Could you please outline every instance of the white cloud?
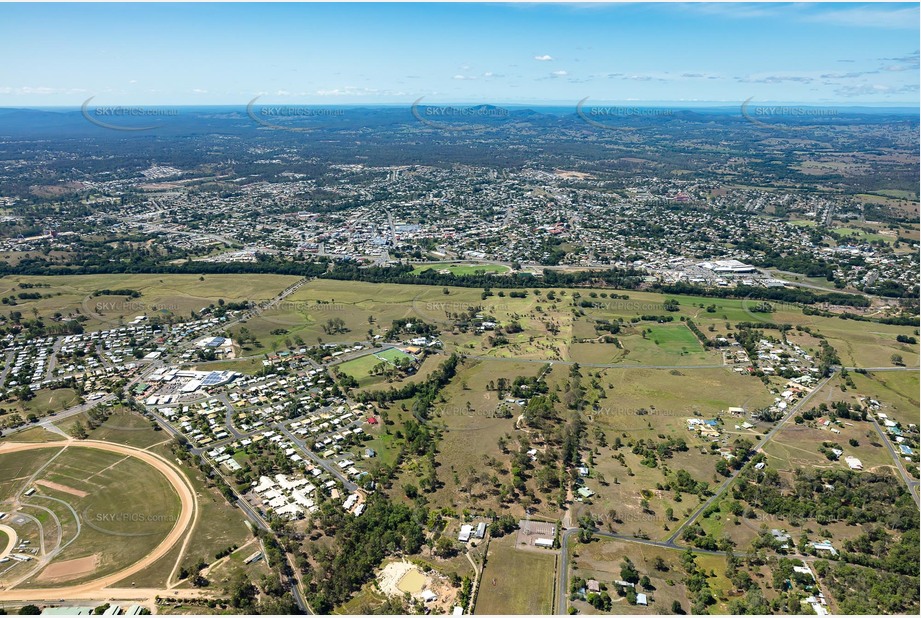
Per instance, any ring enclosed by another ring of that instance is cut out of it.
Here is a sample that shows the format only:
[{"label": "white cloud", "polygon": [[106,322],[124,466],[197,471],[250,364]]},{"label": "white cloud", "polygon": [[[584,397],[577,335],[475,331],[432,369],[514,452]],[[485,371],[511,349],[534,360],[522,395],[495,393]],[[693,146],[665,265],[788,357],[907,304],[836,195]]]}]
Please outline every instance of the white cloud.
[{"label": "white cloud", "polygon": [[399,91],[381,90],[373,88],[360,88],[349,86],[346,87],[320,90],[316,91],[316,95],[325,97],[348,96],[355,96],[355,97],[376,95],[381,96],[406,96],[407,92]]},{"label": "white cloud", "polygon": [[551,73],[551,77],[557,78],[562,77],[568,76],[568,72],[564,70],[559,70]]},{"label": "white cloud", "polygon": [[546,55],[539,55],[534,57],[534,60],[539,61],[551,61],[554,59],[549,55],[544,54]]},{"label": "white cloud", "polygon": [[18,87],[0,87],[0,94],[25,95],[49,95],[66,94],[64,95],[86,93],[86,89],[64,88],[38,87],[29,86],[22,86]]},{"label": "white cloud", "polygon": [[821,11],[808,16],[804,16],[803,21],[864,28],[871,27],[894,29],[917,28],[919,16],[917,5],[896,9],[868,6],[850,7],[838,10]]},{"label": "white cloud", "polygon": [[919,88],[918,85],[904,85],[896,87],[878,84],[864,84],[840,87],[835,91],[839,96],[848,97],[856,97],[872,95],[881,96],[886,96],[918,93]]},{"label": "white cloud", "polygon": [[768,19],[777,18],[809,23],[820,23],[828,25],[898,29],[917,28],[918,18],[918,6],[906,3],[902,6],[892,4],[871,6],[865,5],[830,8],[812,3],[766,3],[698,2],[696,3],[682,3],[673,5],[684,10],[717,17],[744,19]]}]

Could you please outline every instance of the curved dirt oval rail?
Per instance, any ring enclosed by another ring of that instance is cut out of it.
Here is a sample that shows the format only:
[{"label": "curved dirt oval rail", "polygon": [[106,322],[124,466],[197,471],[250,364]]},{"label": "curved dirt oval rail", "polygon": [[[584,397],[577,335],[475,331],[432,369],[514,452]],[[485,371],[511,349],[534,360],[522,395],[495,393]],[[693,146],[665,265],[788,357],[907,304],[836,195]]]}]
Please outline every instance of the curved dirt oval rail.
[{"label": "curved dirt oval rail", "polygon": [[104,589],[143,570],[167,554],[182,538],[189,530],[197,510],[197,499],[183,473],[173,464],[159,455],[132,447],[100,441],[87,440],[63,444],[59,442],[37,443],[0,443],[0,455],[45,448],[93,448],[136,458],[152,466],[164,475],[179,495],[181,506],[180,513],[175,524],[164,539],[149,554],[122,570],[78,585],[36,589],[16,588],[0,591],[0,601],[27,601],[78,597],[97,591],[104,596]]},{"label": "curved dirt oval rail", "polygon": [[0,523],[0,531],[4,532],[8,537],[6,547],[0,550],[0,558],[4,558],[11,553],[18,543],[18,533],[11,527]]}]

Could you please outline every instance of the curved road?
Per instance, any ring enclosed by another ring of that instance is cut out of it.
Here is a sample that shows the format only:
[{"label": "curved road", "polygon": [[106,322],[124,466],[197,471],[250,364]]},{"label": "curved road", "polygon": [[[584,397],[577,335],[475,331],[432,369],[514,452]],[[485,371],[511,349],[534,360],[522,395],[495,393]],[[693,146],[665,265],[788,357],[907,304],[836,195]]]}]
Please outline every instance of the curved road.
[{"label": "curved road", "polygon": [[[14,589],[0,591],[0,601],[44,601],[52,598],[56,600],[62,598],[104,598],[108,594],[103,589],[129,577],[148,567],[167,554],[191,529],[191,524],[198,511],[197,498],[189,483],[181,471],[171,463],[161,456],[135,448],[106,442],[88,440],[77,443],[69,443],[63,448],[93,448],[140,459],[164,475],[179,495],[181,507],[176,523],[160,544],[146,556],[122,570],[81,584],[50,589]],[[0,444],[0,455],[44,448],[62,448],[61,443],[10,443]]]},{"label": "curved road", "polygon": [[6,546],[0,553],[0,558],[6,557],[16,546],[18,542],[18,533],[12,528],[6,525],[0,524],[0,531],[6,534],[8,538]]}]

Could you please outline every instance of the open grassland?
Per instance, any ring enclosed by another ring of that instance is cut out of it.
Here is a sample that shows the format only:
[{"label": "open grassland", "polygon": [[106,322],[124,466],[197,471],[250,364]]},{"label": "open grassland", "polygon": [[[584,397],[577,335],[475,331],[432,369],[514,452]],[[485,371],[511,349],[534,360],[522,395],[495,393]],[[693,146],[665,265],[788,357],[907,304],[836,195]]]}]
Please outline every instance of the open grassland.
[{"label": "open grassland", "polygon": [[60,412],[81,402],[79,394],[71,388],[62,388],[58,389],[42,389],[35,393],[31,399],[25,401],[18,399],[0,402],[0,425],[4,425],[8,420],[12,420],[17,415],[22,419],[27,421],[37,419],[41,419]]},{"label": "open grassland", "polygon": [[[649,410],[658,419],[672,419],[673,428],[683,427],[685,419],[696,411],[709,418],[730,407],[742,407],[752,410],[769,405],[774,399],[759,379],[733,372],[726,368],[670,369],[632,369],[610,368],[597,370],[589,367],[582,372],[595,376],[604,390],[605,398],[597,401],[603,411],[608,408],[612,410],[598,415],[596,420],[610,425],[612,429],[630,429],[644,427],[647,422],[637,423],[628,414],[642,408]],[[645,418],[638,420],[647,421],[655,420]]]},{"label": "open grassland", "polygon": [[677,365],[720,364],[719,352],[705,351],[695,336],[682,324],[649,326],[644,337],[643,334],[627,336],[620,341],[628,351],[627,360],[632,363],[651,365]]},{"label": "open grassland", "polygon": [[[737,437],[756,442],[759,434],[752,430],[733,429],[742,420],[725,414],[729,407],[737,406],[752,410],[769,404],[773,397],[759,380],[721,368],[687,370],[617,369],[595,370],[583,368],[583,383],[593,379],[604,391],[605,397],[596,399],[593,408],[584,414],[588,427],[587,436],[594,450],[589,476],[583,483],[597,495],[574,503],[574,517],[590,512],[599,515],[616,512],[616,520],[610,524],[610,530],[625,534],[646,535],[654,539],[665,539],[700,501],[697,495],[657,490],[657,485],[664,484],[676,470],[685,470],[695,480],[714,485],[719,481],[714,468],[720,456],[711,447],[711,443],[687,429],[687,418],[724,418],[722,447],[729,446]],[[633,453],[632,444],[641,439],[654,444],[683,440],[687,447],[683,452],[673,448],[671,457],[660,457],[654,466],[644,463],[642,454]]]},{"label": "open grassland", "polygon": [[[912,328],[804,315],[799,307],[773,302],[774,313],[755,313],[757,302],[743,299],[722,299],[629,291],[626,299],[609,297],[608,292],[586,294],[586,290],[528,290],[525,299],[495,294],[483,300],[479,289],[314,280],[297,291],[288,305],[301,308],[300,317],[288,315],[287,334],[274,336],[276,340],[299,334],[307,343],[318,339],[347,342],[366,338],[369,328],[377,335],[395,319],[416,317],[447,329],[442,335],[447,347],[456,347],[466,353],[505,357],[575,360],[583,362],[620,362],[623,357],[632,362],[645,355],[652,365],[664,358],[673,364],[705,364],[715,357],[701,350],[695,337],[680,322],[680,317],[691,318],[709,337],[724,333],[726,322],[776,322],[815,328],[831,337],[847,339],[848,332],[863,333],[853,347],[862,350],[879,342],[893,348],[875,356],[856,351],[853,361],[864,366],[890,365],[889,356],[894,352],[907,353],[895,340],[896,334],[912,334]],[[474,309],[504,325],[516,321],[524,331],[507,335],[509,344],[493,348],[487,342],[492,333],[452,331],[453,316]],[[612,344],[577,343],[599,337],[593,326],[596,320],[621,321],[624,332],[622,351]],[[332,317],[342,318],[349,331],[332,336],[322,332],[322,325]],[[631,323],[631,319],[644,315],[669,315],[676,321],[665,324],[650,322]],[[679,302],[677,312],[666,312],[662,303],[669,298]],[[642,337],[642,330],[652,328],[651,336],[645,341],[631,342]],[[265,324],[266,334],[279,324]],[[590,301],[594,306],[584,307],[583,301]],[[844,341],[831,343],[846,348]],[[273,317],[266,313],[260,320]]]},{"label": "open grassland", "polygon": [[[756,301],[658,294],[653,292],[627,291],[626,298],[612,298],[618,292],[568,289],[526,290],[525,298],[513,298],[498,288],[484,300],[481,289],[318,280],[313,280],[270,310],[244,324],[259,343],[243,350],[243,354],[261,354],[294,345],[367,340],[370,334],[384,334],[394,319],[415,318],[439,325],[447,349],[460,349],[467,354],[587,362],[653,364],[710,364],[718,356],[704,350],[679,319],[690,318],[710,337],[725,334],[727,322],[774,322],[814,328],[827,335],[846,363],[861,366],[888,366],[895,352],[909,361],[917,358],[918,347],[895,342],[897,334],[913,335],[913,328],[804,315],[799,307],[773,302],[774,313],[754,313]],[[85,329],[106,328],[142,313],[152,315],[162,310],[183,316],[221,299],[228,301],[261,301],[272,297],[298,279],[290,276],[188,275],[93,275],[50,277],[6,277],[0,281],[0,294],[18,294],[20,281],[51,286],[29,289],[43,294],[45,298],[18,302],[14,309],[26,313],[35,308],[40,316],[50,317],[57,313],[88,316]],[[505,334],[508,344],[494,346],[491,340],[497,333],[454,330],[455,315],[473,310],[505,326],[516,321],[523,331]],[[594,329],[597,319],[622,323],[621,345],[591,343],[604,333]],[[136,299],[120,296],[91,296],[102,289],[134,289],[142,294]],[[643,314],[673,317],[673,323],[631,322]],[[662,305],[667,298],[678,301],[678,311],[667,312]],[[342,320],[343,328],[328,329],[329,320]],[[249,361],[245,368],[254,371],[259,365]]]},{"label": "open grassland", "polygon": [[728,537],[740,551],[751,547],[751,543],[757,538],[765,525],[771,528],[779,527],[783,528],[787,525],[782,519],[773,515],[766,514],[757,509],[751,509],[755,513],[754,517],[739,516],[732,513],[729,505],[732,501],[730,496],[719,501],[720,509],[696,520],[705,533],[709,534],[718,539]]},{"label": "open grassland", "polygon": [[127,408],[116,407],[109,418],[98,427],[90,431],[90,438],[145,449],[151,446],[172,439],[169,435],[162,431],[154,429],[150,420],[146,419],[139,414]]},{"label": "open grassland", "polygon": [[[11,276],[0,279],[0,296],[16,295],[25,291],[42,293],[43,299],[18,299],[15,309],[29,316],[35,309],[40,317],[49,318],[58,313],[66,317],[82,315],[88,318],[83,327],[90,329],[109,328],[129,321],[138,315],[170,314],[184,317],[222,299],[235,302],[268,300],[296,281],[298,277],[279,275],[244,276],[240,275],[164,275],[156,274],[132,275],[110,274],[106,275],[41,276]],[[136,298],[106,295],[92,296],[96,291],[134,289],[142,294]],[[29,283],[43,286],[24,290],[19,283]]]},{"label": "open grassland", "polygon": [[[390,284],[375,284],[326,280],[313,280],[300,288],[277,307],[248,322],[247,327],[267,350],[281,344],[285,338],[298,336],[308,344],[315,344],[321,340],[325,342],[349,342],[367,339],[367,330],[390,326],[394,319],[413,317],[413,298],[428,287]],[[324,332],[323,327],[329,319],[342,319],[346,330],[332,335]],[[273,335],[272,331],[283,330],[284,334]],[[465,290],[476,295],[477,290]]]},{"label": "open grassland", "polygon": [[57,451],[50,449],[27,451],[11,455],[0,456],[0,502],[8,500],[12,498],[21,491],[27,489],[24,485]]},{"label": "open grassland", "polygon": [[27,401],[20,401],[11,409],[25,416],[32,414],[41,417],[53,413],[59,412],[80,403],[80,397],[77,392],[70,388],[61,388],[57,389],[43,389],[36,392],[32,398]]},{"label": "open grassland", "polygon": [[825,335],[838,352],[843,364],[856,367],[884,367],[893,366],[892,355],[899,354],[907,366],[918,366],[919,344],[904,344],[896,341],[897,334],[905,334],[914,336],[912,328],[865,322],[834,320],[818,325],[818,331]]},{"label": "open grassland", "polygon": [[264,368],[263,361],[264,355],[259,355],[249,358],[221,360],[196,364],[192,368],[199,371],[236,371],[243,374],[252,375],[256,374]]},{"label": "open grassland", "polygon": [[16,432],[4,437],[4,440],[10,442],[42,442],[63,441],[67,439],[66,437],[54,432],[49,431],[41,427],[34,427]]},{"label": "open grassland", "polygon": [[890,234],[879,233],[876,227],[838,227],[831,230],[834,233],[845,237],[845,241],[853,240],[856,241],[883,241],[890,244],[896,239],[896,235]]},{"label": "open grassland", "polygon": [[556,553],[514,549],[515,534],[501,538],[491,541],[485,569],[482,576],[475,609],[475,614],[552,614],[552,595],[557,557]]},{"label": "open grassland", "polygon": [[[489,383],[505,378],[510,384],[516,376],[533,377],[545,368],[540,363],[521,363],[487,360],[466,360],[452,383],[442,390],[443,400],[435,404],[429,424],[445,428],[436,453],[439,480],[444,484],[428,497],[432,504],[457,509],[469,508],[480,511],[491,509],[508,511],[517,516],[524,516],[523,506],[515,501],[502,505],[491,479],[495,475],[503,483],[508,484],[507,472],[501,474],[495,469],[484,465],[484,460],[490,459],[501,462],[501,469],[508,470],[510,465],[510,455],[499,448],[499,439],[505,437],[511,450],[517,450],[519,438],[530,440],[529,431],[516,428],[516,419],[522,411],[519,405],[500,402],[497,392],[489,388]],[[560,516],[556,504],[539,496],[532,479],[526,486],[541,501],[532,505],[532,511],[550,517]],[[410,464],[401,479],[404,483],[415,482],[417,470]]]},{"label": "open grassland", "polygon": [[880,402],[882,412],[887,413],[890,417],[904,425],[913,423],[917,425],[919,418],[919,372],[899,371],[901,372],[877,372],[864,375],[851,373],[852,378],[860,393],[864,393]]}]

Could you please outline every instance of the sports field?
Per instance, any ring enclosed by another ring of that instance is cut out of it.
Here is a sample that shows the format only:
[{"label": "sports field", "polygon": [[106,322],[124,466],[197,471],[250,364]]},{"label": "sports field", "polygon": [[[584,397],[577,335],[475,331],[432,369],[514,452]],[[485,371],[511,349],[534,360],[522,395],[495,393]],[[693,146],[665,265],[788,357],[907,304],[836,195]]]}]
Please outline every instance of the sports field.
[{"label": "sports field", "polygon": [[375,352],[373,355],[382,360],[385,360],[391,363],[395,363],[401,359],[411,360],[413,358],[410,355],[397,348],[388,348],[379,352]]},{"label": "sports field", "polygon": [[375,374],[374,369],[384,363],[394,367],[399,359],[413,359],[410,355],[396,348],[388,348],[381,351],[361,356],[338,365],[336,370],[354,378],[358,381],[359,387],[364,388],[380,383],[386,380],[385,376]]}]

